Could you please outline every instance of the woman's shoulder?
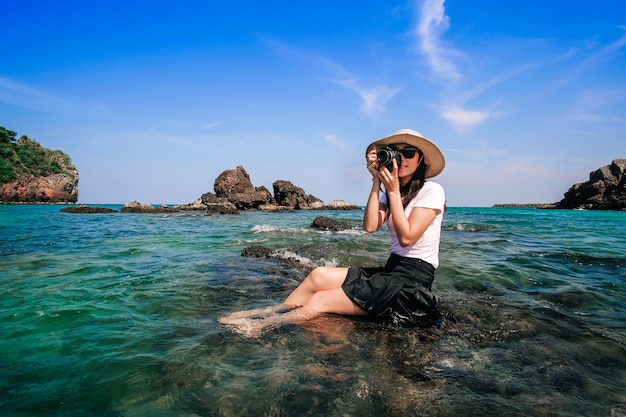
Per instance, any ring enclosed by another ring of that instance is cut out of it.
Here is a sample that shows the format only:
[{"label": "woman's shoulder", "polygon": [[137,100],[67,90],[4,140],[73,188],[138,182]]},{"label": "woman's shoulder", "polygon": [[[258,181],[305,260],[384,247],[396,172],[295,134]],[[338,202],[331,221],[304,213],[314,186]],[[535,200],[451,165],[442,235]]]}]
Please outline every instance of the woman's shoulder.
[{"label": "woman's shoulder", "polygon": [[430,181],[425,181],[424,186],[423,184],[423,189],[426,189],[432,191],[444,192],[443,186],[436,182]]},{"label": "woman's shoulder", "polygon": [[419,206],[434,207],[438,207],[442,206],[445,201],[445,193],[443,187],[438,183],[430,181],[426,181],[417,196],[412,200],[412,205]]}]

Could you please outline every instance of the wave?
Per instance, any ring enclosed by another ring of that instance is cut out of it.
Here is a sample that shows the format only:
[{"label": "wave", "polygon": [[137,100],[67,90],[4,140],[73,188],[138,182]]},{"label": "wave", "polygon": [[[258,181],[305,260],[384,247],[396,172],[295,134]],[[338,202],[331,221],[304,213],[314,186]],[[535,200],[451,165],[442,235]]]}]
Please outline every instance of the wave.
[{"label": "wave", "polygon": [[292,259],[297,261],[303,265],[308,267],[325,266],[330,266],[335,267],[339,265],[339,262],[335,258],[330,259],[322,258],[314,260],[305,256],[300,255],[292,251],[285,249],[277,249],[271,254],[277,258],[288,259]]},{"label": "wave", "polygon": [[252,232],[257,233],[270,233],[277,232],[302,233],[308,231],[303,228],[297,228],[281,226],[267,225],[255,225],[251,230]]},{"label": "wave", "polygon": [[442,230],[447,231],[453,231],[476,232],[482,232],[495,231],[499,229],[498,227],[494,225],[475,223],[454,223],[450,224],[442,224]]},{"label": "wave", "polygon": [[353,228],[347,229],[340,231],[334,231],[319,229],[308,227],[294,227],[270,225],[256,225],[251,228],[252,232],[257,234],[272,233],[291,233],[306,234],[310,233],[321,234],[334,234],[343,235],[358,236],[368,234],[363,229]]}]

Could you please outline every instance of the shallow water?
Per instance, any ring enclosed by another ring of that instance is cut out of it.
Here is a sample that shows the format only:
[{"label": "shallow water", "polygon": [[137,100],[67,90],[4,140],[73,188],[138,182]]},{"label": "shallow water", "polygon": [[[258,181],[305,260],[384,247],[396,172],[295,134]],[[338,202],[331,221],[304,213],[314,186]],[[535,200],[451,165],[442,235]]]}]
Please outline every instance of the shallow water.
[{"label": "shallow water", "polygon": [[[401,329],[345,317],[325,316],[300,326],[288,325],[249,340],[218,324],[216,318],[232,311],[279,303],[304,277],[303,269],[281,262],[286,258],[297,259],[306,269],[317,265],[347,266],[353,263],[383,263],[389,246],[386,230],[367,235],[359,228],[361,211],[271,213],[247,212],[237,215],[60,214],[60,206],[0,206],[0,415],[13,416],[281,416],[304,415],[353,416],[447,416],[451,415],[626,416],[626,213],[486,208],[450,208],[444,220],[440,267],[432,290],[439,296],[445,320],[441,329]],[[355,229],[344,232],[321,232],[308,227],[318,214],[349,221]],[[274,249],[275,258],[241,258],[242,248],[259,244]]]}]

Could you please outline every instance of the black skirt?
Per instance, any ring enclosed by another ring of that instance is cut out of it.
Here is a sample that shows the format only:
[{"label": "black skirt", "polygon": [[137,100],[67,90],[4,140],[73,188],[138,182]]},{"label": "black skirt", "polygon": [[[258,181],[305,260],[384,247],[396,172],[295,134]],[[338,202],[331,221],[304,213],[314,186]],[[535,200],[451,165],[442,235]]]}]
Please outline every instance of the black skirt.
[{"label": "black skirt", "polygon": [[403,257],[392,253],[385,266],[368,268],[358,267],[351,267],[342,288],[348,297],[357,305],[371,316],[379,320],[409,327],[417,326],[422,327],[438,326],[441,321],[441,315],[437,308],[437,301],[431,290],[435,269],[431,264],[419,259]]}]

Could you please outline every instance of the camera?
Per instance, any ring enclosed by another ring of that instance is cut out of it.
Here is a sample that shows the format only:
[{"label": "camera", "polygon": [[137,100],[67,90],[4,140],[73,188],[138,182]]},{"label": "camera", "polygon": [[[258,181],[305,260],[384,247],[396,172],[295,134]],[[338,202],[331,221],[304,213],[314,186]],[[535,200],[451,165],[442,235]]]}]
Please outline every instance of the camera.
[{"label": "camera", "polygon": [[380,166],[385,166],[389,171],[393,171],[393,160],[395,159],[397,162],[397,166],[400,166],[401,162],[401,154],[396,150],[390,147],[385,147],[377,152],[377,159]]}]

